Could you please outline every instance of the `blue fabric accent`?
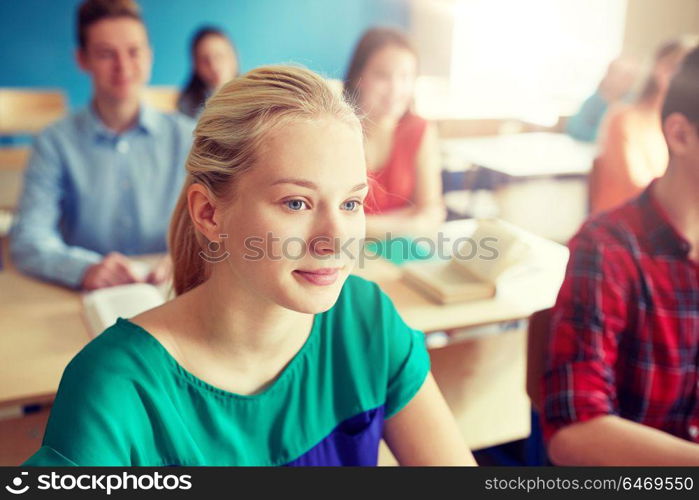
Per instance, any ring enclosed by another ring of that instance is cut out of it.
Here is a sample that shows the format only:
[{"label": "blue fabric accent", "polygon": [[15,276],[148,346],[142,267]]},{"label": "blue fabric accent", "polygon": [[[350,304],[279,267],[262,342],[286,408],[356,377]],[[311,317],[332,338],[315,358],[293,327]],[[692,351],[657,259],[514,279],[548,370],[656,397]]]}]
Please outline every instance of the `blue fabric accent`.
[{"label": "blue fabric accent", "polygon": [[572,137],[578,140],[588,142],[594,142],[597,137],[598,131],[608,107],[608,103],[604,99],[598,91],[586,99],[577,113],[569,118],[566,127],[566,132]]},{"label": "blue fabric accent", "polygon": [[287,464],[287,466],[376,466],[378,459],[378,448],[383,433],[384,415],[384,407],[382,406],[354,416],[342,422],[326,437],[302,456]]}]

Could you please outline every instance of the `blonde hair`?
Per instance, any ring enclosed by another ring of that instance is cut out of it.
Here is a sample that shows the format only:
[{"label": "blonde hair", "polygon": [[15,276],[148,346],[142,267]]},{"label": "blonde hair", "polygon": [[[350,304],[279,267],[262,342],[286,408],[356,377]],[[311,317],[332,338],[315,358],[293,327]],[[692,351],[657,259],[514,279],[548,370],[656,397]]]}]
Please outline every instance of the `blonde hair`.
[{"label": "blonde hair", "polygon": [[317,119],[326,116],[337,118],[361,130],[361,126],[353,109],[339,92],[332,89],[322,77],[306,69],[290,66],[268,66],[255,69],[228,83],[208,100],[195,128],[193,144],[186,163],[187,176],[172,217],[169,235],[169,248],[173,263],[173,285],[176,296],[184,293],[206,281],[210,272],[210,264],[199,255],[207,243],[203,235],[196,230],[188,210],[187,190],[191,185],[197,183],[205,186],[215,199],[224,200],[232,195],[235,180],[254,165],[260,146],[274,129],[293,121]]}]

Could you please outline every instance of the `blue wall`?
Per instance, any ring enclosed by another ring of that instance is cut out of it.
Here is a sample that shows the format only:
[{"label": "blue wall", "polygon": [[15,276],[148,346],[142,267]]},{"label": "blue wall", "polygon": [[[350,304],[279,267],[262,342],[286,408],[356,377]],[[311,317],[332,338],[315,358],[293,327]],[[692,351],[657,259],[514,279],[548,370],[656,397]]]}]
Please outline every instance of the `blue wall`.
[{"label": "blue wall", "polygon": [[[341,78],[356,40],[365,28],[378,24],[407,28],[409,20],[408,0],[139,0],[154,50],[154,63],[151,85],[182,85],[190,70],[188,48],[190,35],[202,24],[215,24],[227,30],[237,46],[243,71],[265,64],[295,61],[331,77]],[[81,73],[74,61],[75,41],[75,11],[81,0],[0,0],[0,87],[41,87],[63,88],[73,108],[86,104],[90,95],[89,79]]]}]

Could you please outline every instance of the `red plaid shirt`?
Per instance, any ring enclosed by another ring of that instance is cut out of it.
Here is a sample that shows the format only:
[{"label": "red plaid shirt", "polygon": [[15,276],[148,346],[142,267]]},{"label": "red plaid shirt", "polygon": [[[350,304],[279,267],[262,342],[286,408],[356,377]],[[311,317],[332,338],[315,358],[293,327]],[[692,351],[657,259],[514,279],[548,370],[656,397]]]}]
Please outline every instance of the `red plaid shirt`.
[{"label": "red plaid shirt", "polygon": [[570,243],[571,255],[565,278],[553,312],[549,357],[543,381],[544,407],[541,418],[544,436],[548,440],[560,427],[608,414],[616,415],[699,443],[699,265],[688,258],[690,246],[670,224],[662,209],[653,198],[652,185],[637,198],[620,208],[589,220]]}]

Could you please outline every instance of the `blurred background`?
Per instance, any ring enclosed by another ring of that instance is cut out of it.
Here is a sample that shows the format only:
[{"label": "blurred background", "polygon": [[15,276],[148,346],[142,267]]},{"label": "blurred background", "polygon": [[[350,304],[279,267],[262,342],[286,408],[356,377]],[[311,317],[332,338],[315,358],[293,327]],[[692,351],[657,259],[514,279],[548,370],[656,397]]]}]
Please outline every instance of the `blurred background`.
[{"label": "blurred background", "polygon": [[[699,3],[695,0],[529,0],[525,2],[511,0],[208,0],[204,3],[189,0],[141,0],[141,5],[155,55],[151,85],[181,87],[189,70],[188,46],[190,37],[202,24],[214,24],[227,30],[238,48],[242,72],[263,64],[296,61],[331,78],[342,78],[354,45],[364,29],[377,25],[398,27],[407,31],[420,54],[420,81],[418,85],[418,111],[430,117],[497,118],[524,118],[546,125],[571,112],[595,88],[610,60],[623,52],[649,65],[656,45],[678,35],[699,31]],[[0,87],[58,87],[65,92],[71,109],[84,105],[89,97],[89,80],[73,63],[75,47],[75,12],[80,0],[25,0],[21,2],[0,1]]]}]

